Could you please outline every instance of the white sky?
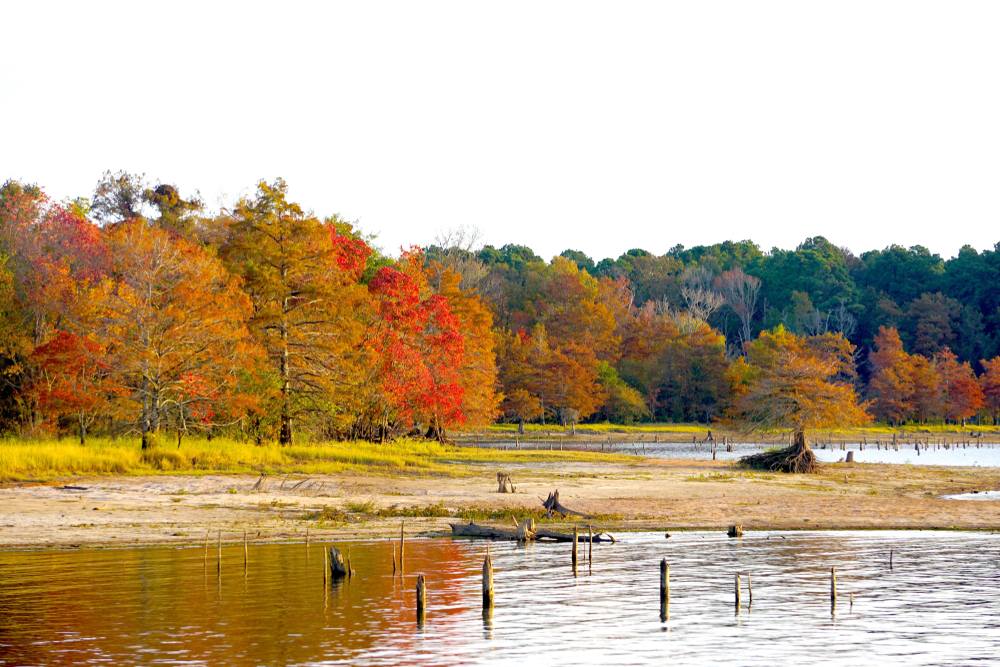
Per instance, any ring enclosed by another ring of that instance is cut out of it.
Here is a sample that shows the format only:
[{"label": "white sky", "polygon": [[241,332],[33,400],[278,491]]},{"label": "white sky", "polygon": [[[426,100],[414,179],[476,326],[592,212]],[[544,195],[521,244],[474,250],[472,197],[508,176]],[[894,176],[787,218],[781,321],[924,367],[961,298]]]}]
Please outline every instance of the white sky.
[{"label": "white sky", "polygon": [[338,212],[379,236],[378,243],[393,253],[401,245],[430,243],[438,230],[463,224],[481,227],[489,244],[527,244],[546,259],[571,246],[599,259],[639,246],[660,255],[676,244],[689,246],[749,238],[764,247],[790,248],[816,234],[859,252],[891,244],[922,245],[949,258],[966,242],[982,251],[1000,241],[1000,3],[992,2],[542,2],[157,2],[32,2],[0,6],[0,176],[40,183],[54,197],[89,195],[104,169],[126,170],[178,185],[183,193],[198,188],[210,203],[237,196],[263,178],[285,177],[295,200],[323,215]]}]

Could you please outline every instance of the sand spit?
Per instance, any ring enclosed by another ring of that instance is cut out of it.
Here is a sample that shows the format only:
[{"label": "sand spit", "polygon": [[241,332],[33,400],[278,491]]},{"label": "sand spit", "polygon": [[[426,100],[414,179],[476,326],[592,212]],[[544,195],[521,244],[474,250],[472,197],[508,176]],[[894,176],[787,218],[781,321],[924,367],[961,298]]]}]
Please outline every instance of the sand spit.
[{"label": "sand spit", "polygon": [[[442,507],[452,511],[470,508],[507,508],[514,517],[520,508],[536,508],[551,489],[560,489],[562,504],[583,512],[604,515],[599,527],[609,531],[646,530],[723,529],[730,524],[742,524],[745,529],[899,529],[946,528],[1000,530],[1000,503],[942,499],[940,495],[1000,489],[1000,470],[993,468],[955,468],[909,465],[826,464],[818,475],[798,476],[745,471],[724,462],[681,460],[637,459],[636,464],[603,464],[572,462],[504,464],[518,488],[515,494],[496,494],[496,466],[470,466],[459,478],[361,475],[269,476],[260,489],[252,492],[258,477],[232,475],[125,477],[78,477],[49,483],[8,485],[0,489],[0,549],[110,547],[203,542],[209,532],[214,543],[220,530],[224,541],[242,541],[244,529],[253,541],[305,540],[307,527],[313,541],[397,537],[401,518],[372,517],[373,509]],[[450,532],[447,517],[406,518],[407,533],[414,536]],[[320,520],[310,514],[325,507],[346,512],[338,521]]]}]

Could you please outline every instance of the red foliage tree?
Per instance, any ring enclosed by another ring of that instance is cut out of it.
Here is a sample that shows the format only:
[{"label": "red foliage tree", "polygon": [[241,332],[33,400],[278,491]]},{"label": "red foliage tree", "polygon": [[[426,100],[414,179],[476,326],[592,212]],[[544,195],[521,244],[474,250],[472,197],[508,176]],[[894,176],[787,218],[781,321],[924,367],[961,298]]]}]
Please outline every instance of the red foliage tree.
[{"label": "red foliage tree", "polygon": [[51,341],[35,349],[29,358],[29,362],[36,372],[29,392],[38,410],[47,421],[56,421],[62,417],[70,417],[76,422],[81,445],[85,444],[88,429],[99,416],[110,414],[112,400],[122,393],[120,387],[114,382],[108,364],[101,360],[102,350],[98,344],[76,335],[60,331]]}]

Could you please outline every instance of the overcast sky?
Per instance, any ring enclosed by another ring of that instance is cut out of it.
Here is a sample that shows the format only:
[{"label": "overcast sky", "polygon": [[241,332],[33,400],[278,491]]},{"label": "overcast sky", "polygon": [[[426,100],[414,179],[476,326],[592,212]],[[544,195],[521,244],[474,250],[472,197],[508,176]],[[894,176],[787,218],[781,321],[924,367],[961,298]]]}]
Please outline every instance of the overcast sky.
[{"label": "overcast sky", "polygon": [[104,169],[124,170],[200,192],[210,204],[240,196],[261,179],[286,178],[293,198],[322,215],[336,213],[358,222],[392,253],[401,245],[430,243],[441,228],[479,226],[489,244],[526,244],[546,258],[572,247],[599,259],[639,246],[660,255],[671,248],[750,238],[764,248],[790,248],[816,234],[858,252],[890,245],[923,245],[949,258],[965,243],[983,251],[1000,240],[1000,3],[993,2],[568,2],[206,2],[33,2],[4,2],[0,43],[0,177],[40,183],[55,198],[89,195]]}]

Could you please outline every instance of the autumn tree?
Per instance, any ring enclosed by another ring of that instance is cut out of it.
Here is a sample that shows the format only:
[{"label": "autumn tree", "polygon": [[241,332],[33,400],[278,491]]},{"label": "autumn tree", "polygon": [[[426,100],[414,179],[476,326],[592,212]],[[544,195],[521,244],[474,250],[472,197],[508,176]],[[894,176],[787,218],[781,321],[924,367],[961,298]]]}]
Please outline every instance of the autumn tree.
[{"label": "autumn tree", "polygon": [[[485,302],[474,288],[463,288],[463,276],[450,267],[441,268],[432,263],[428,267],[427,278],[435,292],[446,300],[451,313],[456,318],[458,331],[464,340],[464,349],[461,363],[458,369],[458,381],[463,390],[462,411],[466,426],[472,428],[482,427],[492,422],[498,415],[497,368],[494,338],[491,332],[493,325],[493,316]],[[438,285],[434,289],[434,277]]]},{"label": "autumn tree", "polygon": [[947,421],[958,422],[964,427],[967,420],[983,408],[985,396],[969,363],[959,363],[955,354],[946,347],[936,358],[936,369],[941,385],[941,397],[940,416]]},{"label": "autumn tree", "polygon": [[39,412],[49,421],[56,421],[61,417],[68,417],[76,423],[81,446],[85,444],[88,428],[100,417],[112,413],[111,401],[122,392],[113,379],[111,370],[99,345],[80,336],[60,331],[52,340],[36,348],[32,353],[28,361],[35,371],[29,392]]},{"label": "autumn tree", "polygon": [[980,379],[981,386],[984,396],[984,407],[988,410],[995,426],[1000,418],[1000,357],[994,357],[993,359],[981,361],[984,371]]},{"label": "autumn tree", "polygon": [[779,328],[765,333],[747,347],[747,355],[736,360],[732,365],[733,397],[723,422],[744,432],[759,431],[792,430],[793,444],[785,449],[752,455],[741,459],[747,465],[788,472],[813,472],[816,466],[816,459],[806,440],[806,432],[815,429],[850,427],[870,422],[870,418],[858,401],[851,384],[836,380],[852,356],[853,348],[840,334],[827,334],[822,337],[803,337]]},{"label": "autumn tree", "polygon": [[281,178],[271,183],[259,182],[255,194],[241,200],[233,210],[229,227],[229,238],[221,253],[229,269],[241,278],[252,307],[250,326],[254,338],[263,346],[279,378],[281,395],[279,443],[286,445],[293,443],[293,420],[300,414],[329,411],[332,397],[345,395],[357,383],[357,351],[362,340],[363,324],[356,311],[368,298],[363,286],[357,284],[369,252],[365,243],[338,235],[333,225],[325,225],[315,216],[287,198],[287,184]]},{"label": "autumn tree", "polygon": [[504,391],[500,408],[504,418],[517,422],[519,426],[519,433],[524,434],[524,423],[541,417],[543,412],[540,398],[535,390],[534,383],[535,370],[531,363],[531,341],[526,331],[522,329],[515,333],[505,329],[499,329],[493,334],[497,353],[498,379]]},{"label": "autumn tree", "polygon": [[[241,292],[239,280],[227,272],[221,262],[196,246],[138,221],[115,226],[106,237],[113,272],[88,291],[73,326],[100,345],[108,366],[116,375],[116,382],[127,389],[134,420],[141,433],[143,450],[151,447],[171,412],[213,402],[228,388],[234,386],[237,371],[253,356],[245,323],[251,313],[249,299]],[[200,389],[192,393],[192,377]]]},{"label": "autumn tree", "polygon": [[429,293],[418,252],[403,254],[399,268],[384,267],[378,271],[368,287],[375,304],[365,346],[370,356],[372,373],[364,384],[367,394],[364,412],[360,415],[355,428],[355,436],[383,441],[400,429],[407,429],[419,422],[427,425],[427,435],[443,440],[446,428],[463,422],[462,404],[464,391],[459,375],[465,352],[465,343],[458,329],[459,325],[444,296]]},{"label": "autumn tree", "polygon": [[875,417],[890,424],[899,424],[905,422],[913,412],[914,377],[914,366],[912,358],[905,352],[897,330],[881,326],[874,340],[875,349],[869,354],[868,361],[872,368],[869,384],[870,407]]}]

